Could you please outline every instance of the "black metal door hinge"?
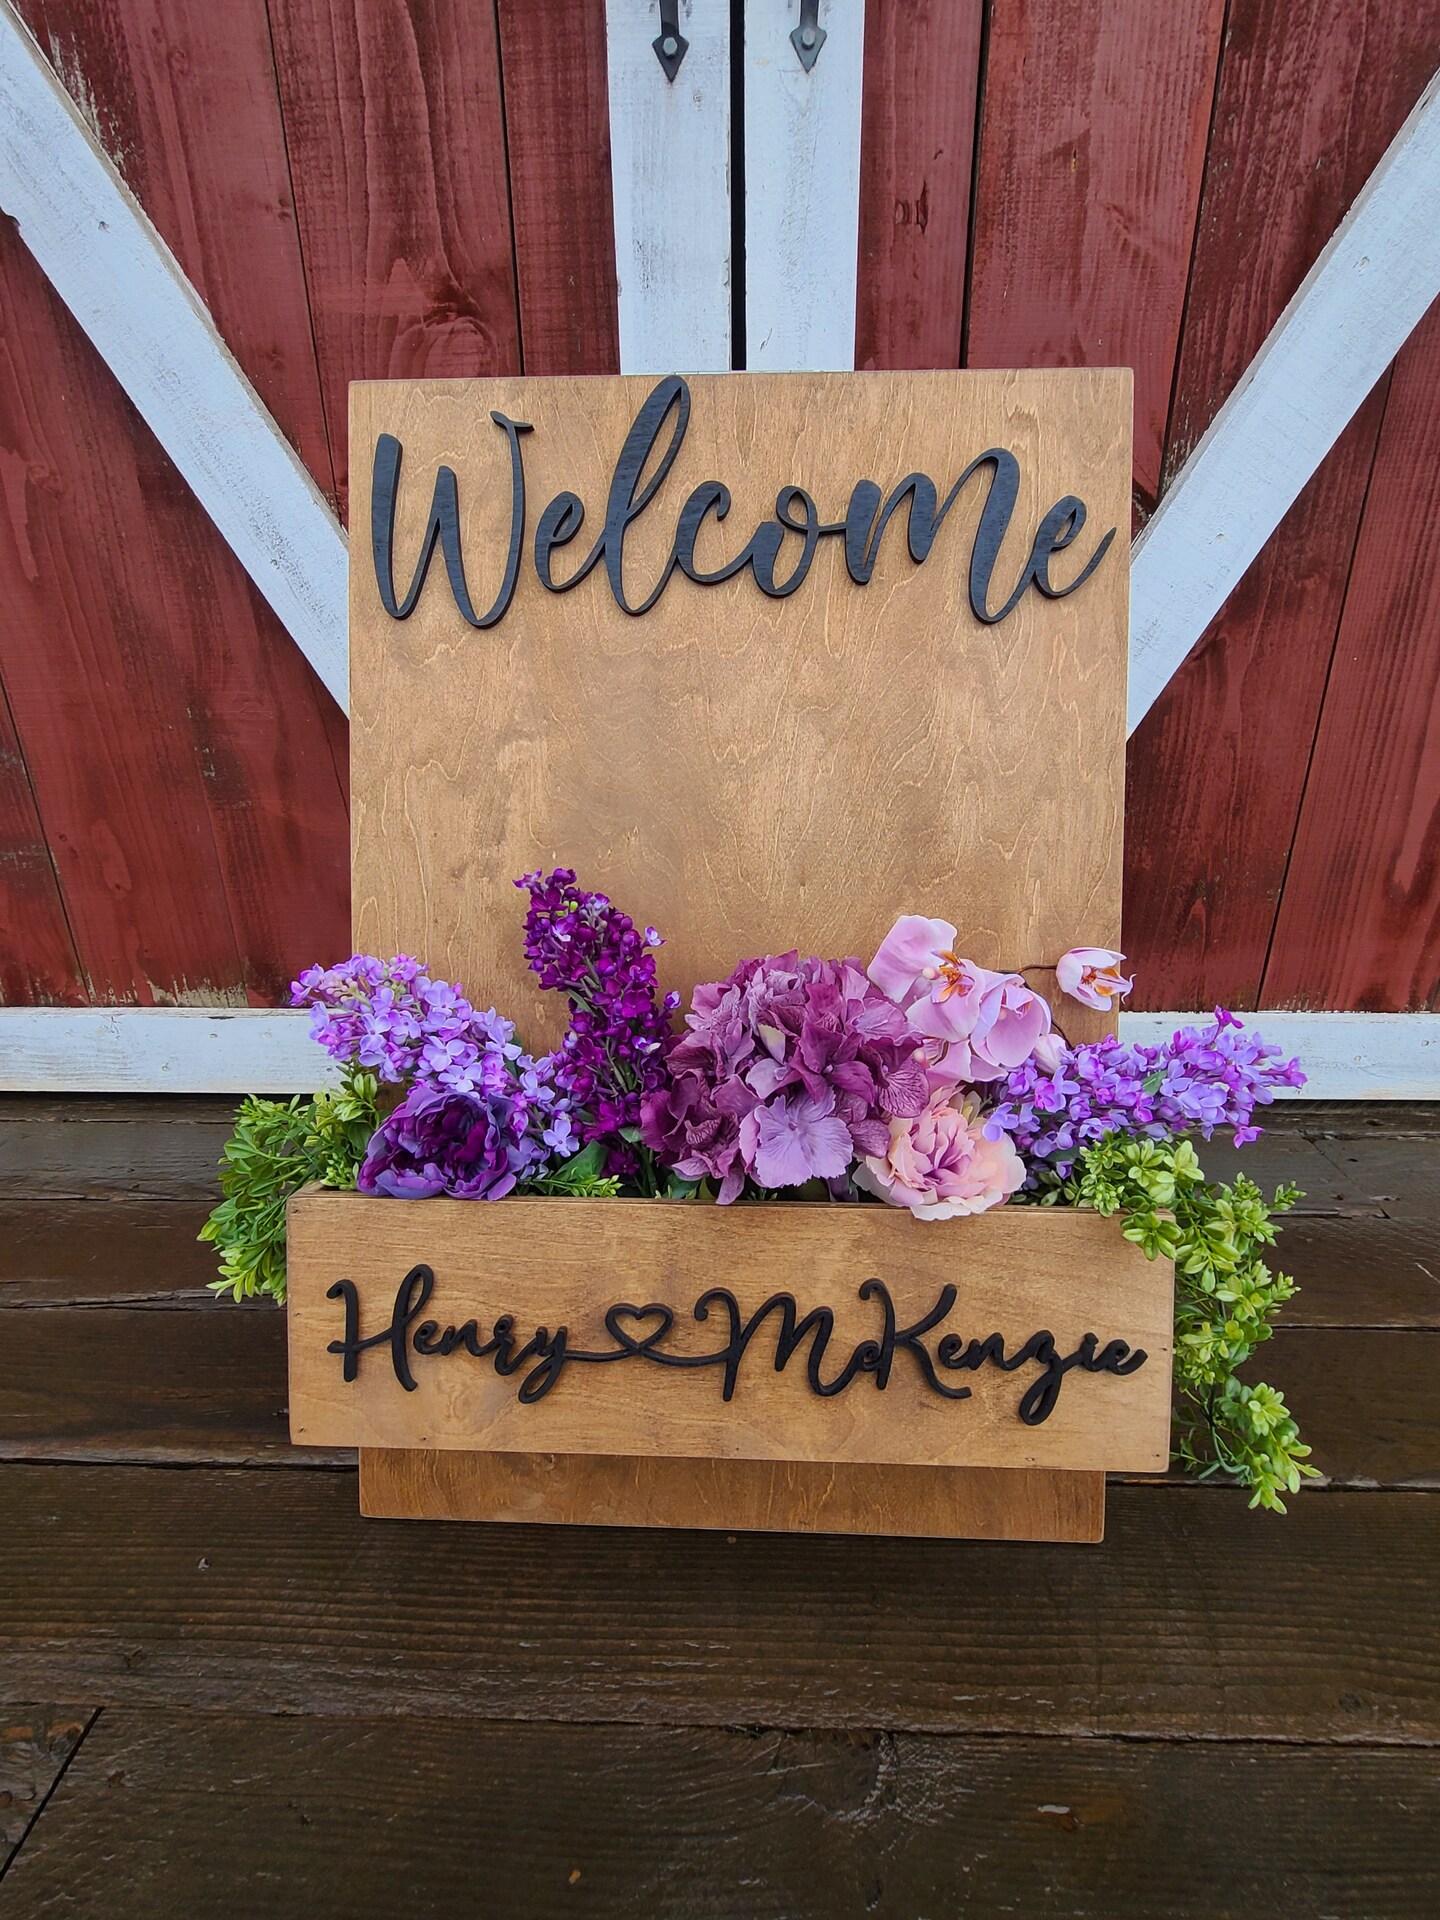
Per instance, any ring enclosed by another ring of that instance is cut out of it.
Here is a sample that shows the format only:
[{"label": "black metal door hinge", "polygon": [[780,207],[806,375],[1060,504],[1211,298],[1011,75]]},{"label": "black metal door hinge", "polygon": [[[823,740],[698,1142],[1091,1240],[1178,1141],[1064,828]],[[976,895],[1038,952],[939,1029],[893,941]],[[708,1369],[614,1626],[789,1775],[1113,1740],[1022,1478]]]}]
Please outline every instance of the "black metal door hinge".
[{"label": "black metal door hinge", "polygon": [[812,69],[827,37],[825,30],[818,25],[818,0],[800,0],[800,21],[790,36],[802,66],[808,72]]},{"label": "black metal door hinge", "polygon": [[679,31],[679,0],[660,0],[660,33],[651,44],[668,82],[673,83],[690,44]]}]

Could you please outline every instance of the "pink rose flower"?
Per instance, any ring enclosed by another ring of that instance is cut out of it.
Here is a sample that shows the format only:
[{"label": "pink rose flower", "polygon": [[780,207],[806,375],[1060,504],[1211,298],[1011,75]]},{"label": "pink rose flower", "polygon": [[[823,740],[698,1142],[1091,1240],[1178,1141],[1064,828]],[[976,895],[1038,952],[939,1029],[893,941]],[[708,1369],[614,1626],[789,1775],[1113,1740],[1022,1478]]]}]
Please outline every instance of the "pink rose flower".
[{"label": "pink rose flower", "polygon": [[1081,1003],[1101,1011],[1108,1011],[1114,1002],[1124,999],[1133,986],[1133,976],[1123,976],[1119,970],[1125,959],[1123,953],[1105,949],[1080,947],[1069,950],[1056,964],[1057,981],[1063,991]]},{"label": "pink rose flower", "polygon": [[890,1120],[889,1144],[884,1156],[868,1155],[852,1174],[856,1184],[894,1206],[906,1206],[919,1220],[941,1219],[982,1212],[1008,1199],[1024,1182],[1025,1168],[1008,1135],[987,1139],[978,1112],[978,1103],[967,1100],[958,1105],[941,1093],[916,1118]]}]

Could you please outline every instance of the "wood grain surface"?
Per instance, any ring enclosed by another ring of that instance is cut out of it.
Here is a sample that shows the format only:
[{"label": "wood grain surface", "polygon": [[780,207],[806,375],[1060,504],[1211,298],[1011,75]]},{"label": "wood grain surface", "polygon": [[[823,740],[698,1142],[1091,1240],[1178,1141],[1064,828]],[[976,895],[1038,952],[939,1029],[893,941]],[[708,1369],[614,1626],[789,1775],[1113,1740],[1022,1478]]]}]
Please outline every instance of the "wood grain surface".
[{"label": "wood grain surface", "polygon": [[321,488],[334,499],[334,477],[316,357],[266,0],[230,0],[223,7],[192,0],[17,0],[19,10],[143,209],[204,301],[226,345]]},{"label": "wood grain surface", "polygon": [[[1159,1471],[1168,1463],[1173,1271],[1122,1238],[1115,1223],[1078,1210],[998,1209],[978,1217],[919,1225],[903,1210],[790,1203],[725,1209],[641,1201],[516,1199],[491,1209],[456,1200],[396,1201],[309,1188],[290,1201],[287,1238],[291,1434],[296,1443],[584,1454]],[[1001,1332],[1011,1355],[1043,1328],[1067,1356],[1090,1334],[1149,1356],[1129,1375],[1067,1373],[1049,1418],[1025,1425],[1016,1410],[1043,1368],[1032,1361],[1015,1374],[990,1365],[938,1379],[971,1394],[961,1402],[926,1386],[916,1357],[897,1350],[886,1388],[865,1375],[826,1398],[807,1385],[804,1353],[776,1369],[773,1323],[762,1329],[738,1368],[733,1399],[724,1402],[717,1368],[676,1371],[631,1358],[625,1372],[572,1362],[552,1391],[526,1404],[517,1393],[534,1360],[511,1379],[466,1353],[413,1355],[413,1389],[398,1380],[388,1346],[359,1358],[353,1381],[328,1345],[342,1336],[346,1315],[329,1290],[344,1279],[356,1288],[362,1337],[391,1326],[392,1302],[418,1260],[434,1270],[434,1290],[422,1318],[442,1328],[477,1320],[482,1341],[501,1315],[512,1315],[517,1348],[539,1327],[566,1328],[576,1351],[614,1349],[605,1314],[617,1302],[635,1303],[624,1327],[641,1337],[657,1323],[647,1303],[661,1302],[674,1316],[665,1350],[694,1357],[724,1349],[730,1328],[717,1306],[702,1325],[690,1310],[711,1287],[729,1287],[744,1320],[776,1293],[790,1293],[801,1316],[822,1305],[833,1310],[835,1332],[820,1374],[832,1382],[861,1343],[881,1337],[882,1311],[856,1294],[874,1276],[890,1290],[899,1328],[922,1322],[950,1284],[960,1297],[925,1346],[953,1332],[962,1344]]]},{"label": "wood grain surface", "polygon": [[0,922],[9,927],[24,927],[25,940],[6,942],[0,954],[0,1003],[7,1005],[80,1004],[85,998],[78,955],[67,920],[53,860],[38,810],[33,784],[7,703],[0,699],[0,844],[5,850],[0,866]]},{"label": "wood grain surface", "polygon": [[360,1451],[360,1510],[374,1518],[636,1527],[973,1539],[1096,1542],[1103,1538],[1105,1483],[1098,1473],[971,1468],[967,1469],[543,1454],[488,1454],[368,1447]]},{"label": "wood grain surface", "polygon": [[172,1303],[179,1298],[194,1306],[220,1302],[207,1288],[216,1275],[216,1251],[196,1238],[214,1203],[207,1199],[179,1202],[141,1198],[99,1204],[76,1200],[0,1199],[0,1242],[6,1253],[0,1268],[0,1306]]},{"label": "wood grain surface", "polygon": [[[366,1449],[361,1457],[361,1509],[378,1516],[705,1527],[775,1532],[787,1510],[794,1530],[986,1538],[1099,1538],[1101,1525],[1100,1476],[997,1469],[822,1467],[802,1463],[666,1461],[542,1454],[526,1455]],[[356,1464],[354,1449],[289,1445],[283,1315],[267,1304],[241,1310],[211,1300],[210,1311],[181,1293],[169,1305],[5,1308],[0,1317],[5,1366],[0,1385],[0,1459],[327,1470]],[[1440,1408],[1418,1387],[1438,1361],[1432,1327],[1354,1325],[1367,1304],[1338,1326],[1286,1325],[1265,1344],[1246,1373],[1281,1390],[1297,1416],[1322,1478],[1314,1487],[1426,1487],[1440,1479]],[[1350,1271],[1351,1295],[1360,1290],[1364,1266]]]},{"label": "wood grain surface", "polygon": [[[78,955],[84,996],[105,1001],[274,1001],[297,965],[342,937],[346,919],[344,727],[329,698],[7,224],[0,317],[6,510],[0,521],[0,574],[8,610],[0,643],[4,688]],[[215,9],[198,0],[120,0],[102,7],[69,0],[24,0],[21,10],[211,312],[236,357],[323,488],[332,478],[264,6],[255,0]],[[45,977],[15,998],[74,999],[54,978],[59,959],[45,933],[43,874],[19,926]],[[25,868],[7,843],[0,870],[23,880]]]},{"label": "wood grain surface", "polygon": [[8,612],[0,628],[0,670],[90,997],[113,1002],[242,1004],[277,1000],[299,964],[335,948],[345,923],[345,806],[335,751],[333,703],[268,609],[7,222],[0,236],[0,403],[10,484],[0,530],[0,582]]},{"label": "wood grain surface", "polygon": [[1151,508],[1159,491],[1161,462],[1225,11],[1224,0],[1175,0],[1161,7],[1086,0],[1032,0],[1025,6],[991,10],[971,240],[966,360],[971,367],[1129,365],[1135,369],[1134,477],[1137,500]]},{"label": "wood grain surface", "polygon": [[975,135],[985,10],[981,0],[912,0],[901,21],[878,0],[866,0],[855,353],[854,365],[862,369],[955,367],[961,365],[964,302]]},{"label": "wood grain surface", "polygon": [[397,0],[273,0],[269,7],[278,82],[309,291],[310,316],[342,507],[348,494],[347,386],[354,379],[519,372],[520,349],[495,10],[440,0],[419,9]]},{"label": "wood grain surface", "polygon": [[93,1720],[93,1710],[29,1704],[0,1706],[0,1878],[5,1874],[12,1858],[43,1809],[52,1789]]},{"label": "wood grain surface", "polygon": [[[1389,379],[1368,400],[1130,744],[1124,938],[1139,971],[1137,1003],[1159,1008],[1257,1005],[1344,601]],[[1359,192],[1433,71],[1440,46],[1440,4],[1363,9],[1350,0],[1260,0],[1230,10],[1165,453],[1165,483],[1172,480]],[[1321,961],[1317,946],[1302,937],[1289,964],[1304,974]]]},{"label": "wood grain surface", "polygon": [[[869,586],[855,585],[831,539],[792,599],[766,599],[749,574],[703,589],[678,576],[643,618],[622,614],[599,567],[567,598],[545,593],[526,561],[511,611],[484,635],[465,626],[439,576],[405,623],[384,615],[369,565],[351,569],[354,929],[362,948],[414,951],[537,1034],[559,1032],[558,1012],[540,1009],[521,949],[522,901],[510,881],[536,865],[568,864],[666,936],[661,976],[686,992],[751,954],[786,950],[869,956],[900,911],[940,914],[960,925],[967,954],[986,965],[1046,965],[1077,941],[1112,946],[1118,937],[1129,376],[1121,371],[991,376],[957,374],[696,377],[688,439],[657,501],[632,528],[624,562],[631,583],[657,579],[684,495],[702,479],[720,477],[735,494],[727,526],[704,531],[696,558],[705,567],[738,550],[787,482],[810,487],[824,518],[843,517],[852,485],[864,474],[887,489],[918,467],[944,487],[987,446],[1014,450],[1024,469],[1018,508],[996,571],[996,596],[1017,579],[1040,516],[1069,490],[1086,497],[1090,515],[1063,582],[1117,525],[1120,542],[1074,596],[1048,601],[1032,589],[1006,621],[984,628],[970,615],[964,581],[984,480],[967,487],[924,566],[912,564],[893,525]],[[508,460],[491,409],[534,423],[523,444],[531,501],[576,489],[598,525],[611,468],[652,380],[361,384],[352,394],[357,524],[368,526],[368,451],[383,430],[404,443],[396,544],[407,580],[439,460],[456,465],[473,591],[488,604],[502,567],[509,525]]]},{"label": "wood grain surface", "polygon": [[505,110],[505,131],[523,367],[527,374],[601,374],[618,372],[620,365],[604,9],[586,0],[550,0],[541,8],[525,0],[498,0],[496,12]]},{"label": "wood grain surface", "polygon": [[[916,1914],[1038,1920],[1150,1920],[1257,1910],[1361,1920],[1431,1920],[1440,1889],[1429,1831],[1440,1812],[1440,1782],[1429,1752],[1291,1749],[1281,1745],[955,1737],[814,1730],[484,1726],[413,1717],[377,1722],[118,1710],[100,1715],[0,1896],[0,1913],[103,1912],[124,1920],[168,1920],[205,1911],[240,1920],[301,1920],[319,1911],[386,1920],[397,1912],[670,1920],[913,1920]],[[475,1832],[506,1837],[486,1849],[478,1908]]]},{"label": "wood grain surface", "polygon": [[[1362,0],[1194,0],[1000,8],[982,36],[975,3],[887,9],[871,0],[867,21],[858,315],[861,361],[954,363],[966,331],[972,363],[1132,361],[1139,371],[1136,471],[1142,513],[1177,469],[1420,92],[1440,45],[1437,0],[1381,8]],[[47,55],[208,305],[240,363],[324,487],[345,474],[345,382],[415,372],[605,371],[617,363],[602,8],[568,0],[471,16],[463,6],[320,0],[19,0]],[[177,479],[131,448],[136,421],[15,259],[6,263],[5,508],[0,544],[12,646],[0,650],[14,740],[0,710],[0,911],[25,933],[6,950],[0,988],[8,1002],[279,999],[296,965],[338,951],[344,920],[343,722],[305,674],[198,512],[170,498]],[[1143,1005],[1256,1003],[1323,699],[1343,734],[1354,687],[1327,678],[1384,395],[1378,394],[1340,443],[1139,736],[1133,755],[1127,944]],[[1433,985],[1410,945],[1387,967],[1395,823],[1358,855],[1371,880],[1351,905],[1371,1004],[1426,1005]],[[1277,996],[1329,1006],[1340,991],[1329,945],[1308,938],[1301,913],[1274,938]],[[1369,506],[1420,591],[1426,549],[1406,545],[1387,489]],[[1330,837],[1323,820],[1293,869],[1316,898],[1333,884],[1315,865]],[[105,450],[98,480],[81,469],[92,448]],[[103,596],[112,630],[83,616]],[[1396,725],[1365,701],[1366,728]],[[1410,697],[1386,676],[1383,705]]]},{"label": "wood grain surface", "polygon": [[735,1726],[830,1726],[1398,1744],[1440,1744],[1440,1652],[1432,1593],[1440,1557],[1440,1502],[1424,1492],[1331,1491],[1295,1498],[1283,1523],[1221,1488],[1156,1485],[1111,1487],[1104,1547],[1083,1552],[1039,1544],[592,1528],[417,1526],[361,1518],[350,1473],[0,1464],[5,1576],[0,1586],[0,1697],[33,1698],[63,1682],[71,1698],[217,1709]]},{"label": "wood grain surface", "polygon": [[352,1472],[275,1440],[284,1388],[280,1314],[200,1306],[185,1259],[224,1118],[224,1102],[0,1099],[0,1176],[13,1188],[27,1166],[57,1191],[0,1210],[0,1447],[36,1464],[0,1464],[0,1699],[78,1703],[0,1711],[0,1849],[22,1842],[0,1884],[0,1919],[67,1907],[123,1920],[198,1910],[282,1916],[323,1905],[390,1918],[397,1896],[442,1915],[473,1912],[475,1822],[524,1827],[531,1844],[499,1849],[489,1879],[525,1911],[699,1911],[721,1914],[957,1911],[1212,1916],[1224,1906],[1428,1918],[1434,1882],[1425,1826],[1440,1720],[1432,1596],[1440,1563],[1432,1345],[1440,1254],[1440,1132],[1423,1109],[1287,1109],[1263,1140],[1233,1158],[1262,1184],[1298,1177],[1318,1210],[1288,1224],[1278,1255],[1306,1287],[1248,1371],[1284,1389],[1327,1476],[1277,1521],[1215,1484],[1112,1485],[1107,1543],[1095,1548],[888,1538],[393,1524],[360,1518]]},{"label": "wood grain surface", "polygon": [[1413,538],[1440,513],[1440,411],[1434,404],[1440,361],[1440,309],[1432,308],[1396,361],[1321,718],[1264,979],[1263,1005],[1347,1005],[1380,1012],[1435,1005],[1440,991],[1440,565],[1430,542]]}]

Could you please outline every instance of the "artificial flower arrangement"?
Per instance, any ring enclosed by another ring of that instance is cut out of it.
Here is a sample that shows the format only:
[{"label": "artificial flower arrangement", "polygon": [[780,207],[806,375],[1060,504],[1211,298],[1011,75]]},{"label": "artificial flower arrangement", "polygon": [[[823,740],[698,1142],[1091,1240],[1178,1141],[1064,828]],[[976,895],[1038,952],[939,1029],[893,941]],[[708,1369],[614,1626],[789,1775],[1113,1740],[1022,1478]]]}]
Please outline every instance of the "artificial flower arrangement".
[{"label": "artificial flower arrangement", "polygon": [[[746,959],[725,979],[696,986],[680,1033],[672,1031],[680,996],[659,993],[655,957],[662,940],[561,868],[516,882],[528,895],[525,954],[542,987],[565,994],[570,1018],[560,1046],[538,1057],[524,1051],[510,1022],[403,955],[307,969],[293,985],[292,1002],[311,1009],[313,1035],[341,1069],[340,1089],[286,1102],[247,1099],[223,1158],[223,1200],[201,1233],[221,1251],[220,1291],[285,1299],[285,1202],[308,1181],[379,1196],[499,1200],[512,1193],[760,1201],[781,1197],[905,1207],[921,1223],[1012,1205],[1079,1206],[1121,1216],[1124,1236],[1176,1264],[1177,1458],[1197,1473],[1223,1472],[1250,1486],[1253,1504],[1278,1510],[1312,1468],[1281,1395],[1237,1376],[1295,1286],[1262,1258],[1297,1191],[1281,1187],[1268,1203],[1250,1179],[1207,1184],[1192,1139],[1228,1130],[1238,1145],[1256,1138],[1255,1109],[1305,1081],[1301,1069],[1226,1012],[1157,1046],[1066,1042],[1045,999],[1017,972],[993,972],[959,956],[957,928],[941,919],[902,915],[869,964],[788,954]],[[1090,1008],[1110,1009],[1130,991],[1121,953],[1076,947],[1054,965],[1060,990]]]}]

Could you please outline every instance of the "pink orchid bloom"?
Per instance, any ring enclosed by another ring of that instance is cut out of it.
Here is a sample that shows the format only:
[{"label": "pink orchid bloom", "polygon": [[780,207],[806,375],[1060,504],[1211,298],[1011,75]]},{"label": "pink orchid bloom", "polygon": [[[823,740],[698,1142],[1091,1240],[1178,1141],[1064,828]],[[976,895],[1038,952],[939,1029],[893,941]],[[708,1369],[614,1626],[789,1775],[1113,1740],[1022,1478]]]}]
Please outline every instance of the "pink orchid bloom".
[{"label": "pink orchid bloom", "polygon": [[891,999],[905,1007],[912,1027],[930,1039],[946,1042],[966,1042],[981,1017],[981,1003],[984,990],[1001,977],[955,954],[956,928],[949,922],[917,915],[902,915],[885,938],[867,970],[870,980]]},{"label": "pink orchid bloom", "polygon": [[905,1007],[907,1021],[925,1038],[931,1088],[999,1077],[1028,1059],[1038,1041],[1051,1030],[1049,1005],[1016,974],[991,971],[956,953],[957,930],[950,922],[906,914],[897,920],[868,969],[869,977],[882,991]]},{"label": "pink orchid bloom", "polygon": [[1027,1061],[1039,1043],[1051,1031],[1052,1017],[1048,1003],[1026,985],[1020,974],[992,975],[981,997],[980,1015],[971,1037],[971,1077],[977,1080],[997,1079]]},{"label": "pink orchid bloom", "polygon": [[867,971],[869,977],[892,1001],[902,1004],[933,978],[941,960],[951,955],[958,931],[950,922],[907,913],[900,917],[882,942]]},{"label": "pink orchid bloom", "polygon": [[1065,1043],[1059,1034],[1052,1031],[1041,1036],[1035,1044],[1033,1051],[1034,1060],[1042,1072],[1048,1075],[1056,1075],[1064,1062],[1066,1051]]},{"label": "pink orchid bloom", "polygon": [[1056,964],[1057,981],[1062,990],[1080,1003],[1101,1011],[1108,1011],[1114,1003],[1125,998],[1133,984],[1133,976],[1123,976],[1119,970],[1125,959],[1124,954],[1111,950],[1086,947],[1070,949]]}]

